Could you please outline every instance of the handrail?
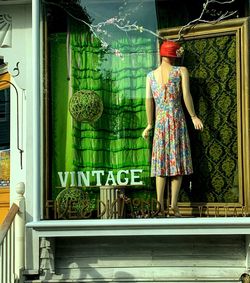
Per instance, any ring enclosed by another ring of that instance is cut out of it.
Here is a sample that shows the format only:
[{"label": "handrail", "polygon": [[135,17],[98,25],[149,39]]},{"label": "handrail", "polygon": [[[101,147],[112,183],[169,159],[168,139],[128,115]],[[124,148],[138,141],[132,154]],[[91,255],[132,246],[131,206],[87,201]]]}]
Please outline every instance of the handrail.
[{"label": "handrail", "polygon": [[15,217],[19,210],[19,207],[14,203],[13,203],[10,209],[3,222],[0,226],[0,246],[3,242],[5,237],[6,236],[11,225],[14,220]]}]

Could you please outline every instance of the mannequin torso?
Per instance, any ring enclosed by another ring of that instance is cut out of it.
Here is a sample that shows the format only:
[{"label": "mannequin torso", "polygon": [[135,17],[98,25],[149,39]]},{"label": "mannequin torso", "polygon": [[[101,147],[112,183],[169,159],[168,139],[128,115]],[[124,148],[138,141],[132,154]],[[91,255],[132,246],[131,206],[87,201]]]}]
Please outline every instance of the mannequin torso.
[{"label": "mannequin torso", "polygon": [[184,103],[192,119],[195,129],[203,130],[203,125],[200,119],[196,116],[189,88],[189,75],[187,69],[183,67],[174,66],[174,58],[162,57],[162,63],[158,68],[150,72],[147,77],[146,90],[146,109],[148,125],[143,132],[143,137],[147,138],[150,130],[152,129],[155,116],[155,125],[152,155],[151,170],[151,176],[156,176],[156,183],[157,199],[160,210],[164,211],[164,192],[166,181],[166,176],[170,176],[171,190],[171,208],[176,216],[180,216],[177,205],[177,201],[182,179],[182,175],[192,174],[192,165],[191,154],[187,129],[184,115],[180,101],[181,94],[183,94]]}]

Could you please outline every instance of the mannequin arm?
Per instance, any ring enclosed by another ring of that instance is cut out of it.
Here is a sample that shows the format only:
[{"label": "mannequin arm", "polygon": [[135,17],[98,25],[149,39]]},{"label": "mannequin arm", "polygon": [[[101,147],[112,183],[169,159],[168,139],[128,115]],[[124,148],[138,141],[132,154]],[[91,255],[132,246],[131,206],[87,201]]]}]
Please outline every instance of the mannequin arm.
[{"label": "mannequin arm", "polygon": [[150,130],[153,128],[153,122],[154,108],[154,104],[153,97],[152,97],[150,85],[149,79],[147,76],[146,85],[146,97],[145,101],[146,111],[147,122],[147,126],[144,130],[142,134],[143,139],[144,138],[147,138],[149,135]]},{"label": "mannequin arm", "polygon": [[192,121],[194,125],[195,129],[199,130],[203,130],[203,124],[201,120],[196,116],[192,97],[190,91],[189,78],[189,74],[187,68],[183,67],[181,68],[182,84],[182,89],[184,102],[188,112],[191,117]]}]

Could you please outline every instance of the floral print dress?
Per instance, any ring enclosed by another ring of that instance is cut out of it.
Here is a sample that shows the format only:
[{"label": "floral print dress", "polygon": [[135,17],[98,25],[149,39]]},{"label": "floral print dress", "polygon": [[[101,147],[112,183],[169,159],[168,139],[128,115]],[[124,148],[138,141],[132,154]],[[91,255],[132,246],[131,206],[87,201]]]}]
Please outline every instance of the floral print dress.
[{"label": "floral print dress", "polygon": [[166,87],[166,91],[163,86],[156,81],[153,71],[151,71],[148,75],[151,87],[151,94],[155,103],[155,123],[153,143],[151,169],[151,176],[166,176],[187,175],[193,173],[190,144],[187,127],[181,101],[181,71],[179,66],[173,66],[169,74],[169,78]]}]

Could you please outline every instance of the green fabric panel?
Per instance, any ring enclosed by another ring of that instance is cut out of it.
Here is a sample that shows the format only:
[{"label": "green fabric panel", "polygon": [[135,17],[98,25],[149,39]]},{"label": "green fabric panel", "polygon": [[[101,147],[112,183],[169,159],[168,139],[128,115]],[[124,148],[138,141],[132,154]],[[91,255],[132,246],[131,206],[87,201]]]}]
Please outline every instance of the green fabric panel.
[{"label": "green fabric panel", "polygon": [[52,135],[51,153],[52,167],[52,193],[53,199],[57,194],[55,187],[60,185],[57,171],[73,171],[72,160],[73,160],[72,156],[73,152],[72,147],[72,136],[68,134],[72,128],[72,120],[68,113],[68,89],[69,87],[67,77],[66,44],[66,34],[57,34],[50,37],[50,53],[51,75],[51,103]]},{"label": "green fabric panel", "polygon": [[149,187],[152,181],[149,176],[150,166],[150,143],[146,142],[141,136],[143,130],[146,125],[145,100],[145,84],[146,75],[151,69],[155,67],[155,61],[156,57],[154,52],[155,44],[148,39],[137,37],[129,40],[125,38],[113,44],[113,48],[119,49],[123,55],[123,60],[112,53],[103,53],[100,48],[100,44],[97,39],[90,37],[87,30],[84,34],[78,32],[74,32],[74,27],[72,27],[71,35],[72,69],[72,85],[74,91],[85,89],[93,90],[102,97],[104,106],[104,110],[100,119],[96,122],[92,124],[73,122],[74,156],[74,165],[76,170],[85,171],[100,169],[106,171],[113,170],[115,174],[118,170],[125,169],[143,169],[142,179]]},{"label": "green fabric panel", "polygon": [[202,39],[197,39],[184,42],[185,54],[184,65],[189,69],[191,90],[197,114],[204,121],[204,131],[200,133],[194,130],[189,118],[189,126],[194,168],[194,174],[191,179],[192,183],[192,192],[189,191],[187,183],[183,185],[185,189],[180,200],[211,202],[239,202],[239,194],[237,168],[238,157],[237,148],[237,107],[236,78],[236,39],[235,35],[227,35],[218,37]]}]

